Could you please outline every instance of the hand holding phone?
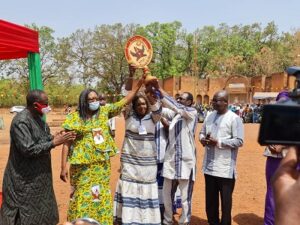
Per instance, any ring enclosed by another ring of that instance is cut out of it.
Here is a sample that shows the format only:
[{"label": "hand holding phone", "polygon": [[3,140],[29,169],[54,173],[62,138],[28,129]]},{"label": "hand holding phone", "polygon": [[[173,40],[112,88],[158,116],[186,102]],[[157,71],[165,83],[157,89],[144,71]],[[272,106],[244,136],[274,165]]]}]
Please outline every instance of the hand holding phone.
[{"label": "hand holding phone", "polygon": [[211,137],[211,133],[209,131],[206,135],[206,139],[209,139]]}]

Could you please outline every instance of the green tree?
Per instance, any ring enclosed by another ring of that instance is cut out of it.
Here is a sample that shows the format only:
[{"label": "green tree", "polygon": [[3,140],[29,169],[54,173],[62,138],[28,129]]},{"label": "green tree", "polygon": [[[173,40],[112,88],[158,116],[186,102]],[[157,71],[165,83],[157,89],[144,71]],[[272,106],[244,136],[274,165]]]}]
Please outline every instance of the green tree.
[{"label": "green tree", "polygon": [[134,35],[137,25],[132,24],[124,26],[121,24],[116,24],[112,25],[105,25],[97,26],[93,32],[89,30],[88,31],[80,30],[77,31],[70,36],[69,41],[70,50],[66,56],[68,61],[71,62],[70,69],[72,71],[72,75],[78,78],[87,86],[98,86],[102,91],[119,94],[128,76],[128,67],[124,52],[124,47],[128,38]]},{"label": "green tree", "polygon": [[149,66],[153,74],[158,77],[163,79],[170,76],[179,75],[189,70],[190,63],[192,51],[191,44],[192,46],[192,40],[191,35],[186,34],[186,32],[182,30],[182,25],[179,21],[175,21],[171,23],[161,23],[155,22],[148,25],[139,29],[138,33],[146,37],[152,44],[154,53],[152,62]]},{"label": "green tree", "polygon": [[290,43],[290,49],[289,56],[291,57],[292,61],[291,65],[293,65],[300,66],[300,31],[298,30],[292,35],[287,34],[291,40]]},{"label": "green tree", "polygon": [[20,80],[10,79],[0,79],[0,107],[9,107],[15,105],[25,105],[25,101],[26,101],[25,97],[27,93],[27,89],[25,84],[25,87],[24,85]]},{"label": "green tree", "polygon": [[[253,76],[265,74],[271,72],[276,72],[281,71],[291,62],[291,58],[288,52],[292,42],[289,34],[279,34],[277,27],[272,21],[263,29],[260,24],[255,23],[251,25],[237,25],[230,27],[225,24],[220,24],[220,26],[216,28],[212,26],[206,27],[199,29],[195,32],[197,39],[199,49],[197,58],[199,70],[198,77],[217,76],[228,76],[237,74],[247,76]],[[266,56],[267,62],[264,59]]]}]

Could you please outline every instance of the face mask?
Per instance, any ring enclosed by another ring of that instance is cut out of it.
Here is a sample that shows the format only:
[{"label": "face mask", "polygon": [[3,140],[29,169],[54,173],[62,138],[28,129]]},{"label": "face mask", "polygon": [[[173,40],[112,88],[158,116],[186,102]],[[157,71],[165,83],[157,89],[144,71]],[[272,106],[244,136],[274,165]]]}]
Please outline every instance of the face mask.
[{"label": "face mask", "polygon": [[100,102],[98,101],[93,102],[89,103],[89,108],[91,111],[95,111],[99,108],[100,104]]},{"label": "face mask", "polygon": [[36,109],[39,113],[39,114],[43,115],[49,113],[51,111],[51,107],[50,106],[38,103],[34,103],[36,104]]},{"label": "face mask", "polygon": [[51,111],[51,107],[50,106],[46,106],[48,107],[42,108],[42,110],[41,110],[43,114],[47,114]]}]

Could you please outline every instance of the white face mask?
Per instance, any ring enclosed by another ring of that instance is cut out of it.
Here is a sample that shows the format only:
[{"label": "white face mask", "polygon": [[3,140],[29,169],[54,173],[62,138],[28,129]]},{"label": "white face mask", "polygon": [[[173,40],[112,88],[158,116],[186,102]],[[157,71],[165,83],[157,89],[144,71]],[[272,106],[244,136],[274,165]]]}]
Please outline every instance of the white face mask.
[{"label": "white face mask", "polygon": [[41,110],[44,115],[47,114],[52,110],[50,106],[48,106],[46,107],[41,109]]},{"label": "white face mask", "polygon": [[100,102],[98,101],[93,102],[89,103],[89,108],[91,111],[95,111],[99,108],[100,104]]}]

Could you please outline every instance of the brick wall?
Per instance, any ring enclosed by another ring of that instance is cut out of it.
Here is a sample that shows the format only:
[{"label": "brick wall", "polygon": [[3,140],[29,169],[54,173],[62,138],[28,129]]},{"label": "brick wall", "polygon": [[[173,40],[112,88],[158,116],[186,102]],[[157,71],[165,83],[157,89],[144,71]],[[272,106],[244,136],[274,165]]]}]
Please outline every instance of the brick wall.
[{"label": "brick wall", "polygon": [[[165,91],[174,97],[178,93],[180,94],[187,91],[193,94],[195,101],[199,101],[203,103],[209,103],[213,96],[216,92],[225,88],[229,93],[230,101],[231,103],[236,102],[245,103],[252,102],[252,98],[255,92],[278,92],[282,90],[286,87],[290,90],[294,88],[294,84],[295,78],[288,76],[283,72],[281,73],[275,73],[269,76],[258,76],[250,78],[239,76],[235,76],[220,78],[216,78],[198,79],[192,76],[171,77],[164,80],[160,82]],[[246,87],[238,88],[229,88],[229,84],[244,84]]]}]

